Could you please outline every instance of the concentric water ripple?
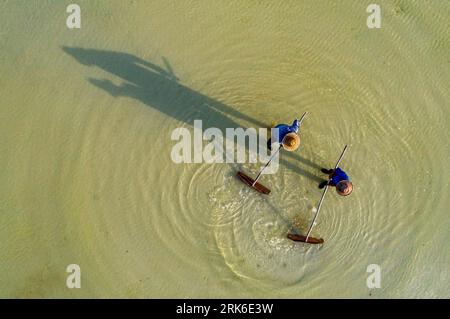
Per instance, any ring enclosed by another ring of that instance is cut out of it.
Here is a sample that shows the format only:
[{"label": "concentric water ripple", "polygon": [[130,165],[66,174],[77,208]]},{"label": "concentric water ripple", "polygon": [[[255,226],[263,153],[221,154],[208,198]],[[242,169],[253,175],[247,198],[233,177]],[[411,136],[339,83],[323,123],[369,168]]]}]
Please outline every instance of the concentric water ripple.
[{"label": "concentric water ripple", "polygon": [[[381,30],[367,29],[365,5],[356,0],[342,3],[208,3],[188,2],[174,6],[143,2],[126,7],[116,3],[101,9],[88,3],[96,29],[68,35],[52,29],[51,20],[34,40],[23,34],[21,19],[10,21],[12,34],[16,27],[27,41],[12,36],[3,40],[12,48],[0,54],[8,62],[24,47],[28,48],[19,66],[2,65],[5,93],[3,136],[8,136],[11,143],[2,143],[2,219],[0,257],[4,262],[6,296],[69,296],[59,273],[70,263],[79,263],[83,270],[83,286],[79,296],[128,297],[448,297],[450,251],[445,244],[449,239],[448,204],[449,114],[448,110],[450,69],[448,16],[449,4],[394,1],[382,2],[383,21]],[[255,177],[263,163],[175,163],[169,158],[175,142],[170,139],[173,129],[184,128],[193,133],[193,121],[203,120],[203,129],[209,128],[260,127],[289,122],[309,111],[301,130],[301,148],[292,154],[282,150],[278,173],[264,176],[259,180],[273,191],[269,196],[259,194],[235,178],[239,169]],[[324,177],[319,168],[333,166],[345,144],[350,146],[340,166],[349,173],[355,187],[352,196],[341,198],[330,188],[312,234],[326,241],[320,246],[291,242],[286,236],[288,232],[306,233],[322,191],[316,187]],[[379,264],[382,270],[382,288],[371,291],[366,286],[368,264]],[[34,19],[27,20],[26,29],[31,29]]]}]

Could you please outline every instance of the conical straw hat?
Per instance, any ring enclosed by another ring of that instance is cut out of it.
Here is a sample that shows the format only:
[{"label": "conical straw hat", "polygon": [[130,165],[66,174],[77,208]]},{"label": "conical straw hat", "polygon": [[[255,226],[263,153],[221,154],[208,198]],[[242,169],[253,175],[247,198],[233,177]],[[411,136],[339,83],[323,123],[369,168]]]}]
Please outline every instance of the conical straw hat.
[{"label": "conical straw hat", "polygon": [[282,142],[283,148],[287,150],[288,151],[293,151],[297,150],[300,144],[300,138],[297,134],[293,133],[289,133],[285,135]]},{"label": "conical straw hat", "polygon": [[347,180],[341,180],[336,186],[336,190],[338,194],[342,196],[346,196],[350,195],[353,189],[353,186],[351,182]]}]

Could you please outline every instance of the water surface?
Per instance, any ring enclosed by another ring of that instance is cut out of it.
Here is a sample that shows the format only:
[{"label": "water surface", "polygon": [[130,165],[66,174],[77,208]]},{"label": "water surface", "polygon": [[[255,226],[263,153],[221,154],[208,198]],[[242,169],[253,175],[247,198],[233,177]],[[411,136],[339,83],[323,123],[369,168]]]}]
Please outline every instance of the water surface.
[{"label": "water surface", "polygon": [[[77,1],[82,10],[82,29],[66,29],[66,3],[51,1],[3,1],[0,5],[0,119],[0,297],[281,297],[285,298],[334,297],[449,297],[450,278],[449,173],[450,26],[450,4],[444,1],[378,1],[382,9],[382,29],[370,30],[366,25],[368,2],[348,1],[227,1]],[[273,192],[268,198],[257,194],[234,178],[238,169],[257,175],[259,164],[174,164],[170,159],[172,131],[178,127],[193,128],[193,119],[202,119],[204,127],[264,127],[289,121],[306,111],[310,112],[302,129],[302,148],[294,154],[283,153],[279,173],[261,179]],[[346,143],[350,146],[341,167],[349,173],[355,186],[352,196],[339,199],[333,190],[328,194],[313,235],[325,238],[323,247],[294,243],[285,238],[289,228],[306,231],[321,192],[316,186],[323,176],[319,167],[332,166]],[[71,290],[65,286],[67,264],[80,264],[83,288]],[[366,285],[368,264],[379,264],[382,270],[382,287],[371,291]]]}]

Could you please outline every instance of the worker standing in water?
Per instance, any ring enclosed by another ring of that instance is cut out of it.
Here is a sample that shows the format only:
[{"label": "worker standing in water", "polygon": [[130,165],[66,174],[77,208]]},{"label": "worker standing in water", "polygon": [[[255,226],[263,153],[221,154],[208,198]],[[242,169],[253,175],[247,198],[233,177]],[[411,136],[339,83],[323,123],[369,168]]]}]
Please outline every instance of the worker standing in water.
[{"label": "worker standing in water", "polygon": [[[272,136],[276,142],[280,144],[282,143],[285,136],[290,133],[297,133],[299,129],[300,124],[298,119],[295,119],[292,125],[283,124],[279,124],[274,127],[278,129],[278,136]],[[272,138],[268,138],[270,139],[267,142],[267,147],[270,151],[272,149],[271,144],[272,146]]]},{"label": "worker standing in water", "polygon": [[329,180],[322,182],[319,186],[320,189],[324,188],[327,184],[336,188],[337,193],[342,196],[346,196],[350,195],[353,189],[353,185],[350,181],[349,177],[341,168],[337,167],[336,169],[328,169],[322,168],[321,171],[326,174],[329,174]]}]

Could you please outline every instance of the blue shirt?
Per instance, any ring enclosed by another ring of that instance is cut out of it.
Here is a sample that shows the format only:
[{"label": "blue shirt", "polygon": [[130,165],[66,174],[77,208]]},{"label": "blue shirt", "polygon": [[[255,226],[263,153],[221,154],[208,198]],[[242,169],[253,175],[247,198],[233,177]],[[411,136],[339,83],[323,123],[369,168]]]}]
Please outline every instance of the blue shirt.
[{"label": "blue shirt", "polygon": [[333,174],[331,179],[330,183],[332,186],[336,186],[339,182],[345,180],[349,180],[349,178],[347,174],[342,170],[338,167]]},{"label": "blue shirt", "polygon": [[281,143],[286,135],[289,133],[293,133],[291,132],[297,133],[299,129],[299,125],[298,120],[294,120],[293,124],[291,125],[283,124],[279,124],[276,126],[274,127],[278,129],[278,138],[277,140],[275,136],[275,140],[279,143]]}]

